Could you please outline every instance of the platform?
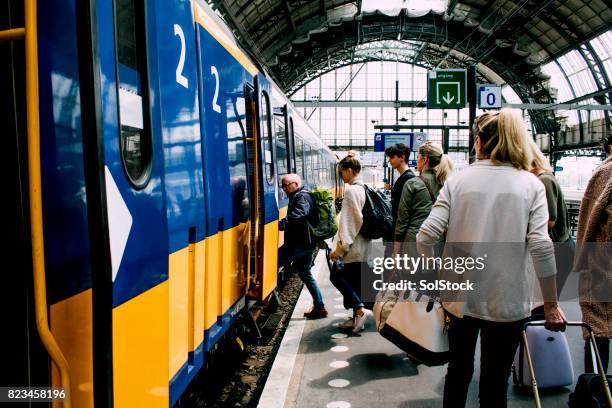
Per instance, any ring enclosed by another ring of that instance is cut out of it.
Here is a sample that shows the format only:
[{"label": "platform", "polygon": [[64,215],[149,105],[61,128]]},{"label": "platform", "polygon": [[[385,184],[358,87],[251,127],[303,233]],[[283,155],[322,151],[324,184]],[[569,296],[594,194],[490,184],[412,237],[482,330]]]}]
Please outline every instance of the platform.
[{"label": "platform", "polygon": [[[312,302],[309,293],[303,288],[259,403],[259,407],[309,408],[314,407],[341,408],[380,408],[384,407],[413,408],[441,407],[446,366],[434,367],[413,364],[403,352],[376,332],[373,318],[368,322],[364,331],[357,335],[346,335],[335,326],[347,318],[349,312],[343,308],[341,296],[329,281],[329,272],[321,253],[316,261],[314,270],[322,292],[326,307],[330,314],[328,318],[319,320],[306,320],[302,313],[311,307]],[[576,377],[583,372],[583,345],[580,329],[570,328],[567,335],[572,355]],[[542,407],[566,407],[569,394],[574,386],[558,390],[541,392]],[[534,407],[535,403],[530,393],[522,393],[510,385],[508,391],[508,407]],[[475,373],[470,386],[467,407],[478,407],[479,356],[479,345],[475,359]],[[577,304],[565,302],[561,305],[569,320],[580,320],[580,312]]]}]

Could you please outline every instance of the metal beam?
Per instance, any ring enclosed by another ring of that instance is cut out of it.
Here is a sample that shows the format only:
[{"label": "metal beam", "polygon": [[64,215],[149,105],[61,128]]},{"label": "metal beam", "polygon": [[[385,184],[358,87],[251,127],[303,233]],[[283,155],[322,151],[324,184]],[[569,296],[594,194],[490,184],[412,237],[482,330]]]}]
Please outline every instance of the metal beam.
[{"label": "metal beam", "polygon": [[289,4],[288,0],[283,0],[283,1],[285,8],[286,15],[291,27],[293,32],[297,31],[296,30],[296,25],[294,20],[292,14]]},{"label": "metal beam", "polygon": [[451,15],[459,1],[457,0],[451,0],[448,5],[446,12],[446,14]]},{"label": "metal beam", "polygon": [[515,108],[517,109],[540,110],[573,110],[596,111],[612,111],[612,105],[582,105],[575,103],[562,103],[560,104],[504,104],[503,107]]},{"label": "metal beam", "polygon": [[603,95],[608,93],[612,93],[612,87],[607,87],[609,88],[604,89],[584,95],[580,97],[577,97],[571,100],[563,102],[566,103],[567,105],[567,103],[571,104],[582,101],[594,98],[596,96]]},{"label": "metal beam", "polygon": [[[355,107],[380,107],[384,108],[425,107],[424,101],[415,101],[406,100],[394,101],[378,100],[376,101],[368,100],[369,101],[361,100],[341,101],[335,100],[295,100],[291,102],[298,108],[304,107],[309,108],[340,107],[340,108]],[[501,107],[508,108],[522,109],[535,111],[568,110],[601,111],[612,111],[612,105],[581,105],[577,103],[564,103],[542,104],[535,103],[531,104],[518,104],[504,103]]]},{"label": "metal beam", "polygon": [[565,144],[561,146],[555,147],[552,150],[553,153],[568,151],[580,149],[597,148],[601,148],[601,143],[599,142],[587,142],[589,143],[585,143],[575,144],[571,145]]},{"label": "metal beam", "polygon": [[321,108],[326,107],[339,107],[343,108],[352,107],[388,107],[392,108],[401,107],[414,107],[425,106],[424,101],[397,101],[399,102],[391,101],[338,101],[329,100],[321,101],[313,101],[301,100],[299,101],[292,101],[295,107]]},{"label": "metal beam", "polygon": [[469,129],[469,125],[444,125],[446,126],[440,125],[398,125],[392,124],[394,125],[374,125],[374,130],[388,130],[411,129],[451,129],[455,130],[462,129]]}]

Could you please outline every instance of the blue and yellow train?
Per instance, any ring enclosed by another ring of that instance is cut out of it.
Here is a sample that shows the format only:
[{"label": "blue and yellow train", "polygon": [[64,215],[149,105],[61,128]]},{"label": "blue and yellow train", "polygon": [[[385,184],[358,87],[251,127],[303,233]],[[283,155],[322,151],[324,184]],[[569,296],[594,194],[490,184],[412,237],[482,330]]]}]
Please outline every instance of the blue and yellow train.
[{"label": "blue and yellow train", "polygon": [[282,174],[297,171],[308,185],[337,189],[336,159],[252,57],[243,51],[220,18],[202,0],[8,0],[0,15],[0,118],[4,132],[5,160],[8,238],[7,261],[2,287],[3,319],[7,356],[2,367],[2,386],[63,386],[71,393],[64,407],[171,407],[203,366],[209,352],[253,301],[264,305],[277,287],[277,249],[284,241],[277,222],[286,214],[288,201],[279,187]]}]

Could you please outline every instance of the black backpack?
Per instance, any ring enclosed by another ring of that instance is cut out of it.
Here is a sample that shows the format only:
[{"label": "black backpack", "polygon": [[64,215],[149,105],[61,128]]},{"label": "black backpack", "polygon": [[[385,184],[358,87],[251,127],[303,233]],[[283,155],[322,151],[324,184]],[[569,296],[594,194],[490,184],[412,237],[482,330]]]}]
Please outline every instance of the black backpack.
[{"label": "black backpack", "polygon": [[388,239],[393,233],[393,223],[391,202],[388,196],[381,192],[372,189],[366,185],[364,185],[366,199],[365,204],[362,210],[363,219],[363,223],[359,232],[364,238],[371,239],[376,239],[383,238]]},{"label": "black backpack", "polygon": [[[603,378],[602,378],[601,374],[586,373],[579,376],[574,392],[571,393],[569,397],[569,408],[594,408],[607,407],[608,405],[605,394]],[[607,376],[607,380],[608,382],[612,381],[612,376]]]}]

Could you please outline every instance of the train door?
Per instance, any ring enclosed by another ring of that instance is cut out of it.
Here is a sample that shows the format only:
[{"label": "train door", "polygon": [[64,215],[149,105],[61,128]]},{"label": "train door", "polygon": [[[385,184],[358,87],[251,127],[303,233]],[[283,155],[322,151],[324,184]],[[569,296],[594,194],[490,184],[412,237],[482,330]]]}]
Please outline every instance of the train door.
[{"label": "train door", "polygon": [[109,280],[112,290],[110,301],[112,332],[112,364],[114,407],[146,406],[157,407],[169,405],[168,387],[170,382],[168,356],[170,283],[168,279],[169,261],[169,247],[164,185],[164,161],[158,83],[159,74],[157,50],[153,42],[156,35],[156,14],[155,3],[151,1],[117,0],[111,2],[96,2],[98,55],[101,131],[100,146],[103,156],[102,169],[106,192],[101,198],[107,215],[111,268]]},{"label": "train door", "polygon": [[[281,220],[287,216],[288,202],[288,196],[282,189],[282,177],[291,172],[291,162],[290,158],[291,148],[289,141],[289,134],[287,108],[287,104],[281,108],[274,109],[274,125],[276,149],[277,180],[279,216],[278,219]],[[278,246],[280,247],[284,242],[284,231],[279,231],[279,237]]]},{"label": "train door", "polygon": [[199,105],[200,109],[201,149],[203,167],[206,219],[204,302],[204,351],[209,351],[229,328],[245,305],[249,277],[248,273],[252,230],[251,214],[254,210],[251,195],[248,142],[247,138],[248,110],[252,78],[255,68],[243,55],[239,48],[215,22],[214,12],[207,7],[195,4],[196,32],[198,57]]},{"label": "train door", "polygon": [[166,62],[159,65],[159,95],[164,152],[164,198],[167,210],[169,268],[168,272],[169,288],[169,307],[168,314],[169,336],[168,342],[169,386],[170,406],[174,404],[204,363],[204,323],[205,277],[208,272],[206,265],[206,220],[203,179],[203,162],[199,102],[198,63],[193,9],[191,2],[175,2],[169,8],[167,0],[155,0],[156,6],[164,12],[156,14],[156,35],[150,38],[152,48],[157,50],[158,60]]},{"label": "train door", "polygon": [[257,75],[255,79],[255,87],[253,95],[252,114],[254,118],[254,132],[257,148],[257,175],[256,184],[258,208],[256,247],[256,271],[255,296],[260,300],[266,299],[276,287],[277,277],[278,227],[279,207],[277,189],[277,173],[275,141],[273,130],[273,119],[270,93],[271,85],[263,75]]},{"label": "train door", "polygon": [[288,135],[289,149],[290,165],[291,173],[296,173],[296,161],[295,144],[294,125],[293,119],[290,115],[288,118]]}]

